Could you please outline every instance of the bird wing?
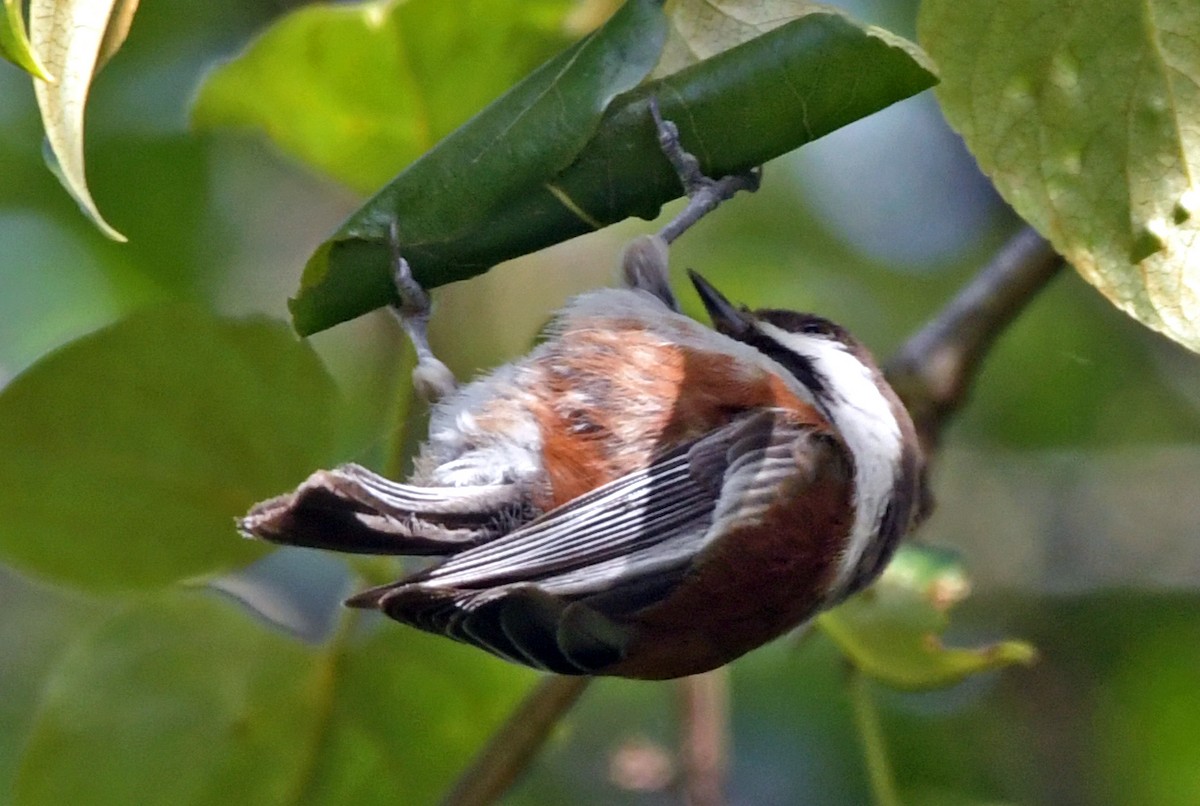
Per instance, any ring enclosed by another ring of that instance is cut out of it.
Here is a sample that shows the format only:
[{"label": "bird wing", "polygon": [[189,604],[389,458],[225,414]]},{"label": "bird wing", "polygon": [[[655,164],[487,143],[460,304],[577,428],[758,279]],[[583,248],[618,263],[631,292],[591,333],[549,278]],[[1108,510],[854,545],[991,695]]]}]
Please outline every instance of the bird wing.
[{"label": "bird wing", "polygon": [[591,674],[620,660],[629,636],[621,618],[662,600],[676,587],[727,519],[755,517],[778,491],[778,485],[803,475],[797,456],[813,426],[793,421],[782,409],[752,413],[664,456],[646,468],[617,479],[487,543],[463,551],[439,565],[401,581],[360,593],[347,602],[353,606],[378,608],[396,620],[475,645],[516,662],[565,674]]}]

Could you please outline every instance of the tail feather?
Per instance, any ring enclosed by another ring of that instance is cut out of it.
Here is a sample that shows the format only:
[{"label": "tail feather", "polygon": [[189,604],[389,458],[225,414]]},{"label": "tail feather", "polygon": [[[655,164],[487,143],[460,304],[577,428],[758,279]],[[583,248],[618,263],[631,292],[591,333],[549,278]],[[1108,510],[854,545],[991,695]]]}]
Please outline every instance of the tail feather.
[{"label": "tail feather", "polygon": [[[346,602],[353,607],[377,607],[395,621],[477,646],[509,661],[564,675],[591,674],[619,660],[624,652],[624,638],[619,629],[600,614],[572,604],[570,600],[541,591],[534,585],[521,584],[485,591],[444,588],[402,581],[359,594]],[[578,629],[580,624],[594,628],[587,630]],[[572,629],[563,629],[566,622],[571,622]]]},{"label": "tail feather", "polygon": [[449,555],[492,539],[534,516],[523,489],[515,484],[466,487],[425,487],[394,482],[356,465],[345,465],[330,471],[317,471],[293,492],[257,504],[237,525],[244,535],[281,544],[366,554]]}]

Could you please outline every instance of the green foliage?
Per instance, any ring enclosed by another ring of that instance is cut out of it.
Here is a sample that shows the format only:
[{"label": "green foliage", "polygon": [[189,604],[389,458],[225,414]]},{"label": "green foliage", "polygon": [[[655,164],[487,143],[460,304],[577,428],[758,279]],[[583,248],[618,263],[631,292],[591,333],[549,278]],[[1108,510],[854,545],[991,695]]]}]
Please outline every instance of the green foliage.
[{"label": "green foliage", "polygon": [[0,624],[0,677],[4,682],[4,695],[0,700],[0,792],[10,793],[25,750],[29,734],[40,710],[42,693],[58,665],[66,646],[95,628],[115,608],[112,602],[92,600],[76,593],[66,594],[42,585],[36,585],[5,568],[0,568],[0,611],[5,615]]},{"label": "green foliage", "polygon": [[[415,274],[428,288],[436,284],[426,266],[462,263],[474,266],[473,274],[499,261],[473,255],[481,249],[498,252],[480,226],[485,221],[524,206],[523,196],[572,162],[600,123],[600,118],[616,95],[638,84],[656,63],[666,24],[652,0],[637,0],[628,4],[603,27],[537,69],[501,99],[445,140],[366,204],[309,260],[299,297],[290,303],[298,331],[305,335],[385,305],[392,297],[388,238],[393,221]],[[520,230],[500,225],[500,239],[517,238],[521,244],[505,256],[533,251],[536,237],[529,234],[536,211],[527,209],[516,217]],[[451,257],[458,251],[467,253],[457,261],[439,256],[448,247]],[[442,282],[460,278],[445,270]]]},{"label": "green foliage", "polygon": [[379,1],[305,6],[281,18],[238,57],[212,71],[202,85],[191,112],[197,128],[242,127],[263,131],[280,150],[364,193],[373,191],[568,42],[560,24],[566,0],[474,0],[447,5],[443,0]]},{"label": "green foliage", "polygon": [[308,335],[389,303],[393,295],[389,269],[389,237],[393,224],[416,277],[428,288],[475,275],[500,262],[634,215],[652,218],[663,203],[682,194],[678,179],[660,152],[647,109],[647,99],[658,98],[665,117],[679,122],[683,141],[692,144],[706,173],[716,176],[743,171],[928,87],[934,78],[897,39],[875,34],[834,13],[810,13],[655,82],[641,83],[660,58],[667,22],[653,1],[630,2],[601,29],[537,71],[413,165],[358,210],[308,261],[299,294],[290,303],[297,331]]},{"label": "green foliage", "polygon": [[949,625],[948,610],[968,593],[968,583],[958,559],[944,551],[912,546],[902,547],[881,577],[870,589],[817,618],[818,625],[829,635],[856,668],[895,688],[917,690],[945,687],[989,669],[1033,662],[1035,654],[1031,645],[1022,642],[1007,641],[979,649],[949,648],[942,643],[941,635]]},{"label": "green foliage", "polygon": [[530,671],[492,658],[480,658],[476,651],[415,630],[397,630],[393,624],[382,624],[364,640],[349,642],[328,681],[331,692],[326,729],[310,743],[316,748],[309,778],[293,787],[303,803],[337,805],[351,802],[384,806],[398,802],[434,803],[442,796],[487,737],[513,709],[536,675]]},{"label": "green foliage", "polygon": [[948,120],[962,133],[978,162],[1017,212],[1038,228],[1090,283],[1128,314],[1192,349],[1200,351],[1200,193],[1194,180],[1200,164],[1200,53],[1194,33],[1200,28],[1200,6],[1191,0],[1172,0],[1147,4],[1115,0],[1081,3],[1070,0],[1010,0],[992,5],[983,21],[979,7],[954,0],[927,0],[921,10],[921,41],[937,61],[943,81],[937,93]]},{"label": "green foliage", "polygon": [[29,58],[45,70],[36,70],[33,85],[40,109],[45,135],[44,154],[48,167],[98,230],[114,241],[125,242],[126,238],[105,221],[92,198],[84,171],[84,114],[93,81],[106,62],[123,44],[137,6],[137,0],[101,0],[97,2],[81,2],[77,0],[30,0]]},{"label": "green foliage", "polygon": [[31,49],[22,12],[22,0],[4,0],[4,14],[0,21],[0,55],[22,68],[35,77],[46,79],[50,77]]},{"label": "green foliage", "polygon": [[984,440],[1020,449],[1044,447],[1113,446],[1129,447],[1151,442],[1193,441],[1200,432],[1200,412],[1187,398],[1161,382],[1164,362],[1191,365],[1191,355],[1151,333],[1111,307],[1075,276],[1065,276],[1043,292],[1006,333],[977,386],[971,402],[960,418],[962,426]]},{"label": "green foliage", "polygon": [[1098,744],[1097,765],[1102,771],[1102,781],[1114,794],[1113,800],[1126,803],[1153,803],[1162,806],[1184,806],[1200,800],[1200,779],[1185,772],[1192,769],[1200,747],[1200,737],[1195,729],[1200,712],[1195,694],[1200,658],[1200,630],[1196,627],[1200,609],[1194,601],[1179,601],[1173,611],[1154,614],[1155,623],[1139,623],[1149,615],[1142,604],[1133,619],[1113,609],[1113,618],[1123,623],[1127,643],[1114,649],[1109,685],[1097,692],[1096,701]]},{"label": "green foliage", "polygon": [[212,597],[191,593],[144,601],[109,620],[65,655],[47,686],[16,783],[16,802],[25,804],[60,803],[86,791],[89,804],[227,803],[229,791],[238,791],[251,803],[282,803],[293,782],[305,772],[307,745],[298,739],[319,730],[320,664],[316,655],[285,636],[272,634]]},{"label": "green foliage", "polygon": [[231,518],[257,500],[299,481],[313,468],[330,461],[334,439],[336,391],[309,348],[297,342],[279,323],[221,321],[188,306],[170,306],[137,314],[51,354],[9,384],[0,395],[0,515],[0,556],[14,565],[50,579],[89,589],[121,590],[154,586],[237,567],[262,554],[263,546],[231,538]]},{"label": "green foliage", "polygon": [[380,632],[363,642],[351,634],[347,623],[329,644],[312,648],[272,631],[210,595],[183,591],[139,601],[119,612],[70,649],[53,672],[31,731],[15,786],[17,804],[58,804],[87,792],[88,804],[222,804],[235,792],[247,804],[429,803],[510,707],[530,674],[493,660],[465,665],[450,679],[444,671],[461,649],[424,635],[401,643]]}]

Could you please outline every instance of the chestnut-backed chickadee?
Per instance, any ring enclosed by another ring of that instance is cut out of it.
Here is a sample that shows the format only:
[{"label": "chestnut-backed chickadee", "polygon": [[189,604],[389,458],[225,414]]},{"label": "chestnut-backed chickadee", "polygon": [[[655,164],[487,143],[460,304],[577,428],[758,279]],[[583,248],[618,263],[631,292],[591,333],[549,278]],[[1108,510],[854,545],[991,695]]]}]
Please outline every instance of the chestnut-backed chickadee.
[{"label": "chestnut-backed chickadee", "polygon": [[[281,543],[371,554],[444,555],[447,559],[405,579],[357,594],[347,604],[380,610],[399,621],[478,646],[503,658],[558,673],[660,679],[700,673],[732,661],[865,587],[877,577],[916,518],[922,492],[923,458],[908,414],[864,347],[840,326],[812,314],[738,308],[695,272],[690,276],[713,322],[712,330],[679,313],[665,277],[666,237],[635,240],[625,259],[626,288],[592,291],[573,300],[556,317],[546,340],[526,356],[454,392],[452,377],[424,344],[425,300],[397,253],[395,260],[404,323],[418,348],[417,382],[431,393],[448,392],[432,413],[429,434],[409,483],[394,483],[354,464],[315,473],[294,492],[259,504],[239,523],[243,533]],[[665,147],[676,163],[670,124],[658,121]]]}]

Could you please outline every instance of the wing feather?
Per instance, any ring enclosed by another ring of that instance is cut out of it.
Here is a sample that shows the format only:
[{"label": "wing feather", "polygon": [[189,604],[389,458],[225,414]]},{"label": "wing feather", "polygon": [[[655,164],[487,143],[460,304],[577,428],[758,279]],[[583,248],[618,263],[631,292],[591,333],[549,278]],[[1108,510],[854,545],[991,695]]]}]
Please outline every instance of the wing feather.
[{"label": "wing feather", "polygon": [[535,580],[627,556],[678,534],[705,530],[714,505],[713,496],[690,478],[685,454],[617,480],[582,499],[577,499],[522,528],[453,558],[428,572],[424,581],[441,586],[477,587],[519,580]]},{"label": "wing feather", "polygon": [[706,548],[734,520],[759,518],[788,484],[798,495],[811,474],[812,425],[794,422],[784,411],[771,410],[747,416],[663,457],[649,467],[616,480],[490,542],[463,551],[435,567],[402,581],[363,592],[347,602],[354,606],[377,607],[396,620],[471,643],[510,660],[564,674],[592,674],[620,661],[630,636],[628,617],[666,598],[703,559]]}]

